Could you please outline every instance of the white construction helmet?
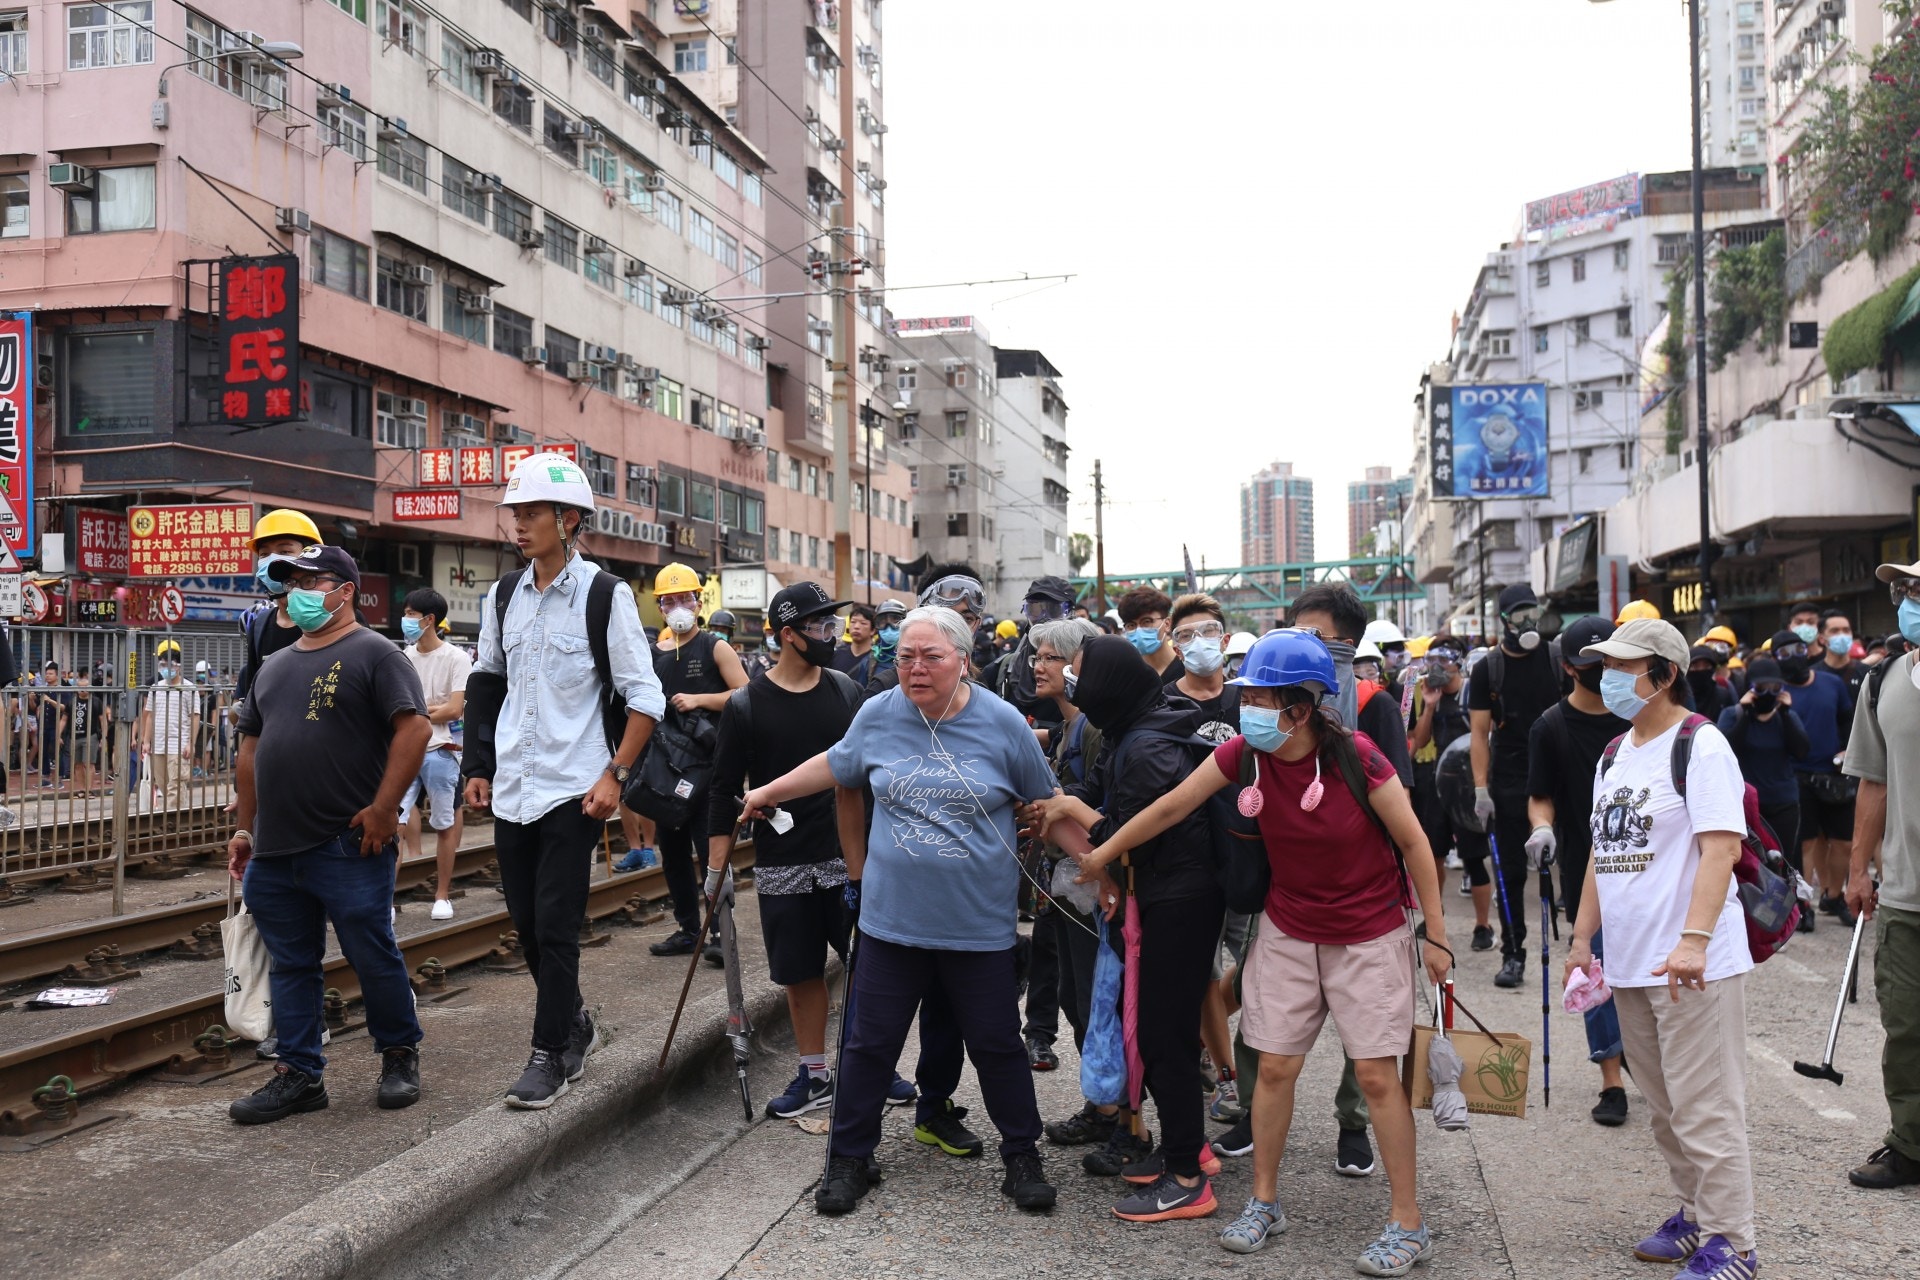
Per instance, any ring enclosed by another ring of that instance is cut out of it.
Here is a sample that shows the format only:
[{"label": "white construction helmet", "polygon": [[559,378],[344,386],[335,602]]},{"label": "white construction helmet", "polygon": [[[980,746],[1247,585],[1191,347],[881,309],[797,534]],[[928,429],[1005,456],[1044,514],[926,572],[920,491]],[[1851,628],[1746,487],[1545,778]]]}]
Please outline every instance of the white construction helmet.
[{"label": "white construction helmet", "polygon": [[536,453],[519,460],[508,479],[500,506],[555,503],[573,507],[592,514],[596,509],[595,495],[583,471],[574,461],[559,453]]},{"label": "white construction helmet", "polygon": [[1382,648],[1391,644],[1404,644],[1407,640],[1398,627],[1389,620],[1382,619],[1370,622],[1363,633],[1363,640]]},{"label": "white construction helmet", "polygon": [[1384,662],[1384,655],[1374,641],[1370,639],[1363,639],[1362,643],[1356,649],[1354,660],[1356,662],[1371,660],[1377,662]]},{"label": "white construction helmet", "polygon": [[1244,656],[1251,650],[1256,638],[1251,632],[1241,631],[1233,634],[1230,638],[1225,651],[1226,657]]}]

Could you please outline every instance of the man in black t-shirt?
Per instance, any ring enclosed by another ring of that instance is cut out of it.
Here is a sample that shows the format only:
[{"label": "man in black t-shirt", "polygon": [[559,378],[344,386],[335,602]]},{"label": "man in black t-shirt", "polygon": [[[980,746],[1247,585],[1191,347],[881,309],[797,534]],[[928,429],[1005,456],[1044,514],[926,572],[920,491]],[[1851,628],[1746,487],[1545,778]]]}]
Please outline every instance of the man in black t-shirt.
[{"label": "man in black t-shirt", "polygon": [[408,1106],[419,1098],[417,1042],[421,1039],[407,968],[395,942],[391,913],[400,801],[420,769],[430,735],[421,683],[401,649],[355,620],[360,571],[341,548],[317,545],[269,568],[288,589],[288,608],[304,635],[263,663],[241,715],[235,834],[229,843],[229,866],[272,961],[270,980],[279,1062],[266,1085],[230,1106],[230,1117],[242,1124],[266,1123],[327,1106],[321,1035],[327,921],[361,984],[368,1028],[382,1064],[377,1104],[385,1110]]},{"label": "man in black t-shirt", "polygon": [[1495,841],[1493,852],[1500,876],[1503,965],[1494,981],[1503,988],[1516,988],[1524,981],[1527,902],[1527,867],[1523,848],[1531,828],[1527,815],[1528,737],[1535,721],[1560,698],[1560,675],[1552,660],[1547,637],[1538,629],[1543,612],[1530,586],[1523,583],[1505,587],[1497,601],[1504,632],[1498,644],[1475,667],[1470,678],[1468,704],[1471,722],[1475,812],[1483,821],[1491,816]]},{"label": "man in black t-shirt", "polygon": [[[1575,682],[1572,692],[1538,718],[1529,735],[1528,817],[1533,829],[1525,843],[1529,865],[1549,869],[1556,861],[1561,869],[1561,890],[1569,922],[1577,918],[1593,847],[1590,820],[1595,771],[1607,745],[1630,728],[1630,723],[1608,712],[1598,693],[1604,660],[1582,655],[1586,647],[1610,639],[1615,626],[1602,616],[1577,619],[1562,636],[1563,667]],[[1603,1089],[1591,1115],[1596,1122],[1611,1127],[1625,1123],[1628,1102],[1621,1080],[1621,1038],[1618,1016],[1611,1001],[1584,1014],[1591,1061],[1600,1065]],[[1595,933],[1594,956],[1601,957],[1600,933]]]}]

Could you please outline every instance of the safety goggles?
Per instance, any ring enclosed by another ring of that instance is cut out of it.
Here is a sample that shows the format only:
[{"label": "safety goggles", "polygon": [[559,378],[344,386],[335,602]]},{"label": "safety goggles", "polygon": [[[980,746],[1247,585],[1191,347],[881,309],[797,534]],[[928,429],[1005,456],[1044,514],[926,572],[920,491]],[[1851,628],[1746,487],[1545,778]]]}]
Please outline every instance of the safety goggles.
[{"label": "safety goggles", "polygon": [[1209,621],[1201,623],[1183,624],[1172,636],[1175,645],[1183,648],[1198,639],[1208,639],[1219,640],[1225,636],[1224,626],[1218,622]]},{"label": "safety goggles", "polygon": [[657,602],[663,612],[682,607],[696,610],[702,598],[698,592],[686,592],[666,595],[657,597]]},{"label": "safety goggles", "polygon": [[1777,658],[1796,658],[1807,657],[1813,652],[1812,647],[1805,643],[1797,642],[1779,646],[1771,650],[1772,655]]},{"label": "safety goggles", "polygon": [[1519,606],[1504,615],[1509,624],[1518,631],[1538,627],[1544,615],[1544,609],[1538,605]]},{"label": "safety goggles", "polygon": [[977,616],[984,610],[984,589],[976,579],[962,575],[950,575],[934,582],[921,593],[918,602],[921,606],[938,606]]},{"label": "safety goggles", "polygon": [[1905,577],[1896,579],[1889,584],[1891,600],[1896,607],[1908,600],[1920,605],[1920,578]]},{"label": "safety goggles", "polygon": [[824,615],[804,620],[797,628],[802,634],[810,639],[824,641],[838,640],[843,631],[843,624],[836,615]]},{"label": "safety goggles", "polygon": [[1758,696],[1777,696],[1782,692],[1783,682],[1775,680],[1769,680],[1755,682],[1752,687],[1754,693]]},{"label": "safety goggles", "polygon": [[1067,606],[1061,602],[1047,597],[1033,597],[1024,601],[1021,608],[1022,616],[1032,623],[1040,623],[1061,619],[1066,615]]}]

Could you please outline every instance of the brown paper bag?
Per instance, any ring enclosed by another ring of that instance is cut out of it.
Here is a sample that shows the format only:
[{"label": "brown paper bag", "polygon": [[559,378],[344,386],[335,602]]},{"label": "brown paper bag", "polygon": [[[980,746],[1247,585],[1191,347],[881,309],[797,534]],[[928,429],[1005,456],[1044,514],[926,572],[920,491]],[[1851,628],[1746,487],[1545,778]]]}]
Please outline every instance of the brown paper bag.
[{"label": "brown paper bag", "polygon": [[[1455,998],[1454,1006],[1471,1020],[1477,1029],[1455,1029],[1447,1034],[1465,1064],[1460,1084],[1470,1113],[1525,1118],[1531,1061],[1531,1042],[1517,1034],[1488,1032]],[[1428,1048],[1436,1031],[1431,1027],[1416,1026],[1413,1033],[1412,1051],[1403,1062],[1403,1081],[1414,1109],[1430,1109],[1432,1089],[1427,1070]]]}]

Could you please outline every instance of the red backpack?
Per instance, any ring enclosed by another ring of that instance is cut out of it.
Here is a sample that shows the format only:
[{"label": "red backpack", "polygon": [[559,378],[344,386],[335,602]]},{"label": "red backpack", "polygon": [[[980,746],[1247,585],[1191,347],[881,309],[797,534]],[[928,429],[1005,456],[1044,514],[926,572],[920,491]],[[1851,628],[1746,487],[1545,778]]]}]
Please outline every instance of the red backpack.
[{"label": "red backpack", "polygon": [[[1796,874],[1784,855],[1776,834],[1762,816],[1756,789],[1749,783],[1744,786],[1743,807],[1747,827],[1733,874],[1746,926],[1749,950],[1756,965],[1782,949],[1795,932],[1801,909]],[[1684,802],[1693,737],[1700,727],[1713,723],[1707,717],[1692,713],[1682,722],[1671,751],[1670,772],[1673,787]],[[1608,744],[1601,761],[1602,774],[1612,766],[1625,734]]]}]

